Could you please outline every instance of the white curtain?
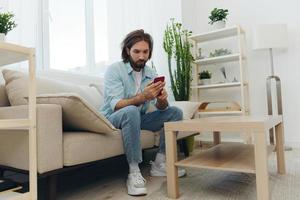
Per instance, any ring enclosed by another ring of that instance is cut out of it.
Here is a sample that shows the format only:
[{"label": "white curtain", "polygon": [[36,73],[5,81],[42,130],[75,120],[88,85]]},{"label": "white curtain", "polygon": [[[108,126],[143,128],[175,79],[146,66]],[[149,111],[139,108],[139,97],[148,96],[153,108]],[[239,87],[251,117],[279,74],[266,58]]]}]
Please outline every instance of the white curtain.
[{"label": "white curtain", "polygon": [[[167,59],[162,47],[163,33],[167,23],[170,18],[174,18],[181,22],[181,0],[107,0],[108,37],[109,59],[109,63],[117,61],[121,59],[121,54],[120,45],[126,34],[136,29],[142,29],[151,34],[154,40],[154,49],[152,59],[157,69],[158,73],[168,76]],[[39,24],[42,16],[38,11],[42,6],[42,0],[0,0],[0,8],[3,7],[1,10],[14,12],[17,25],[17,28],[9,33],[7,39],[7,41],[27,46],[37,47],[38,67],[42,62],[38,59],[42,57],[38,54],[44,49],[40,46],[41,38],[41,28]]]}]

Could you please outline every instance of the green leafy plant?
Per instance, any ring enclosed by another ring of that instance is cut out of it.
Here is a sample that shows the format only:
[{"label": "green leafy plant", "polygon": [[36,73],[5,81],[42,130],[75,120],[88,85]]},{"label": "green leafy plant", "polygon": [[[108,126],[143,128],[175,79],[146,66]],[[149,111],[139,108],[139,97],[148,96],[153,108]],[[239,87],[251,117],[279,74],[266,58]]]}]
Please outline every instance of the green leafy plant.
[{"label": "green leafy plant", "polygon": [[228,19],[226,18],[228,14],[228,9],[223,9],[215,8],[211,11],[211,15],[209,17],[210,21],[209,24],[211,24],[211,25],[216,22],[219,21],[225,21]]},{"label": "green leafy plant", "polygon": [[14,14],[13,14],[9,12],[5,13],[0,13],[0,33],[4,33],[5,35],[10,31],[17,26],[17,25],[13,19],[14,18]]},{"label": "green leafy plant", "polygon": [[[176,101],[185,101],[189,100],[190,94],[190,86],[192,78],[191,77],[192,68],[191,64],[194,59],[190,51],[192,44],[188,41],[188,37],[190,36],[192,32],[182,28],[182,24],[174,21],[174,19],[170,19],[170,23],[168,23],[164,33],[163,46],[164,49],[167,54],[168,58],[168,66],[171,82],[171,87]],[[176,65],[175,69],[172,68],[172,61],[175,61]]]},{"label": "green leafy plant", "polygon": [[199,73],[199,77],[200,81],[202,79],[210,79],[212,75],[211,72],[210,72],[207,70],[203,70],[203,71]]},{"label": "green leafy plant", "polygon": [[219,56],[228,55],[232,53],[231,51],[227,49],[222,48],[220,49],[215,49],[214,52],[210,52],[209,57],[215,57]]}]

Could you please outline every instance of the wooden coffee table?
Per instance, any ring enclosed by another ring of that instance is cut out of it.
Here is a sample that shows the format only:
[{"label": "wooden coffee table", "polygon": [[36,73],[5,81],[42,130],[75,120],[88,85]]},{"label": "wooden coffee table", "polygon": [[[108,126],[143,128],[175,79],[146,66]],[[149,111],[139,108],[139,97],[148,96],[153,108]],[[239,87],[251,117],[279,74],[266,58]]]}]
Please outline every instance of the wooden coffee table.
[{"label": "wooden coffee table", "polygon": [[[166,148],[167,166],[167,189],[168,197],[173,198],[179,198],[179,193],[177,173],[177,167],[183,167],[202,168],[251,173],[256,174],[256,179],[257,199],[262,200],[266,200],[270,199],[269,188],[268,159],[268,155],[272,153],[274,149],[274,146],[267,145],[267,137],[269,134],[269,130],[275,126],[276,142],[277,169],[279,174],[285,174],[286,172],[285,168],[284,147],[284,136],[282,116],[224,116],[220,117],[212,117],[174,122],[169,122],[165,123]],[[209,132],[218,131],[225,135],[228,132],[240,132],[251,133],[254,140],[254,144],[233,143],[225,144],[219,144],[207,150],[183,160],[177,161],[176,131],[207,131]]]}]

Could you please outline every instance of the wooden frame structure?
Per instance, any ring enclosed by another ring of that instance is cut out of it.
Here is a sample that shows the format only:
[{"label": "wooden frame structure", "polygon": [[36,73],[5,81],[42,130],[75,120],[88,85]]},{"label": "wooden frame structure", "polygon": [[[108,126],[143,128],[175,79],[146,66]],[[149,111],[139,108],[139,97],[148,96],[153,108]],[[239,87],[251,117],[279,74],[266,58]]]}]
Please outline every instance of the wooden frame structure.
[{"label": "wooden frame structure", "polygon": [[[168,198],[179,198],[179,184],[178,180],[177,167],[187,167],[198,168],[215,169],[227,171],[232,171],[250,173],[254,173],[256,177],[257,200],[267,200],[271,199],[269,191],[268,155],[272,153],[274,149],[273,145],[267,145],[267,137],[269,134],[269,130],[275,127],[277,164],[277,170],[279,174],[286,174],[284,152],[284,134],[282,116],[265,116],[261,117],[249,116],[222,116],[218,117],[212,117],[174,122],[169,122],[165,123],[166,148],[167,166],[167,182]],[[192,156],[180,161],[177,161],[177,154],[176,135],[177,131],[207,131],[211,132],[215,131],[222,132],[242,132],[246,130],[254,136],[254,144],[233,143],[227,144],[219,144],[197,155]]]},{"label": "wooden frame structure", "polygon": [[29,130],[29,192],[23,193],[16,193],[13,189],[8,191],[4,191],[0,193],[0,199],[5,200],[37,200],[37,154],[36,131],[36,89],[35,66],[35,50],[32,48],[27,48],[22,46],[4,42],[0,42],[0,66],[3,66],[24,61],[28,61],[29,78],[28,85],[28,95],[29,99],[28,118],[26,119],[0,119],[0,128],[5,129],[9,128],[10,129],[19,128]]}]

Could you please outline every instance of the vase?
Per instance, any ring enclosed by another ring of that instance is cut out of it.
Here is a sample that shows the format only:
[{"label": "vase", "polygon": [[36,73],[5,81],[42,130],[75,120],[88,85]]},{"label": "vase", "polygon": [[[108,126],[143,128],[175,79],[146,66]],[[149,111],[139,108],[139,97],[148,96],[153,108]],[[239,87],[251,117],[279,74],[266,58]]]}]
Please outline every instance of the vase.
[{"label": "vase", "polygon": [[0,33],[0,42],[4,42],[5,41],[5,37],[6,37],[4,33]]},{"label": "vase", "polygon": [[211,79],[200,79],[200,85],[207,85],[211,84]]},{"label": "vase", "polygon": [[213,25],[212,24],[214,30],[218,29],[225,28],[225,26],[226,22],[224,21],[216,21],[218,22],[214,22]]},{"label": "vase", "polygon": [[195,140],[194,136],[190,136],[185,139],[188,151],[190,152],[188,153],[192,153],[194,149],[195,141]]}]

